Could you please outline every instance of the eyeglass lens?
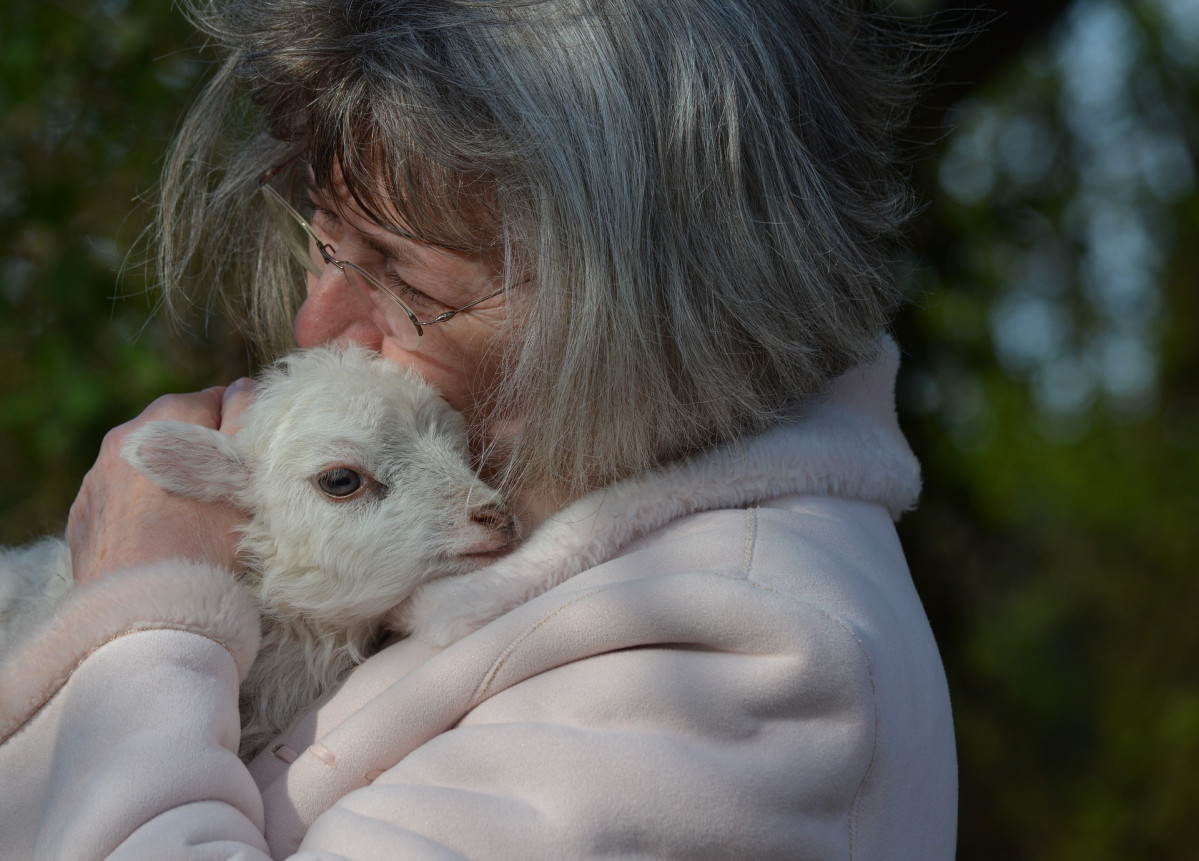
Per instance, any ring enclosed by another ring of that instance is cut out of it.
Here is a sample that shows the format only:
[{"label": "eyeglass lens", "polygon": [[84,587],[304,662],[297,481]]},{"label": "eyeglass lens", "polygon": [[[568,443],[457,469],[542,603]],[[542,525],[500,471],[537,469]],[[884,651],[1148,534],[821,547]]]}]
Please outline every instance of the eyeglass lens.
[{"label": "eyeglass lens", "polygon": [[[362,303],[370,312],[373,322],[405,349],[414,350],[420,346],[422,335],[411,312],[386,288],[351,262],[339,260],[339,269]],[[278,226],[281,238],[290,253],[302,264],[306,271],[320,279],[329,264],[320,249],[320,238],[307,220],[281,198],[268,186],[263,186],[262,191],[274,220]],[[331,256],[336,257],[336,249],[327,249]]]}]

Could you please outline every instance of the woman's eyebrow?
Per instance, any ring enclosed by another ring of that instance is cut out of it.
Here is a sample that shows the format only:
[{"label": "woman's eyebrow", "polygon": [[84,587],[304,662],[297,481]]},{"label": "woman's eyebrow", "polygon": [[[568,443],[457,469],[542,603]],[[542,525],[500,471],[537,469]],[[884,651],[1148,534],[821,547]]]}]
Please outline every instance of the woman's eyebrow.
[{"label": "woman's eyebrow", "polygon": [[393,260],[401,265],[427,268],[411,248],[407,247],[409,241],[397,235],[395,239],[359,230],[358,234],[363,244],[379,255]]}]

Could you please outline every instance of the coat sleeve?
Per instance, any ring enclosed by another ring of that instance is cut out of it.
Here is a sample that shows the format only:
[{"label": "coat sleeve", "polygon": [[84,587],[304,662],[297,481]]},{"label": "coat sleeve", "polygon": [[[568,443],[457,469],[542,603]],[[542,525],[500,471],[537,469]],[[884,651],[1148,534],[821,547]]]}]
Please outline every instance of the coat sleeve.
[{"label": "coat sleeve", "polygon": [[[598,857],[699,858],[849,858],[851,809],[870,762],[872,734],[866,726],[868,703],[841,693],[815,692],[802,719],[785,718],[786,696],[734,693],[717,676],[772,677],[779,694],[784,663],[765,656],[724,656],[672,647],[622,650],[589,660],[589,666],[556,669],[511,690],[510,695],[421,747],[368,786],[347,795],[314,822],[301,847],[329,851],[368,840],[375,849],[368,857],[531,859]],[[633,680],[617,687],[603,684],[603,676]],[[387,856],[389,845],[407,850]]]},{"label": "coat sleeve", "polygon": [[[618,613],[622,603],[647,597],[611,590],[554,615],[496,665],[472,710],[451,730],[435,734],[370,784],[345,795],[314,819],[295,857],[305,859],[559,858],[598,855],[699,858],[713,854],[767,857],[790,854],[796,844],[814,848],[813,857],[837,857],[847,838],[845,816],[870,759],[869,684],[852,638],[840,635],[829,652],[830,623],[817,612],[807,619],[811,642],[826,653],[802,658],[772,637],[738,654],[697,633],[717,616],[740,587],[710,595],[710,613],[689,613],[690,634],[645,614],[645,645],[596,650],[595,643],[634,643],[637,632],[580,631],[578,626]],[[2,858],[71,859],[260,859],[272,857],[265,840],[261,794],[237,755],[239,658],[218,636],[181,625],[128,632],[90,652],[46,702],[0,745]],[[537,662],[562,651],[562,636],[571,632],[588,657],[541,669]],[[797,816],[796,791],[814,792]]]},{"label": "coat sleeve", "polygon": [[[529,859],[613,856],[655,858],[845,858],[948,859],[954,856],[956,777],[951,713],[940,659],[885,511],[867,518],[860,503],[813,502],[802,527],[789,510],[728,515],[728,534],[757,536],[752,554],[743,542],[721,541],[737,565],[684,566],[682,559],[718,561],[712,546],[689,550],[696,537],[690,528],[583,574],[520,608],[444,652],[407,680],[403,697],[380,695],[352,719],[318,736],[332,773],[370,773],[371,762],[354,759],[372,733],[425,720],[416,703],[450,701],[460,693],[445,681],[472,674],[449,665],[469,652],[478,680],[459,719],[401,754],[369,784],[343,793],[313,819],[299,846],[317,852],[370,844],[366,857]],[[489,635],[496,651],[481,656]]]},{"label": "coat sleeve", "polygon": [[[239,738],[238,687],[257,650],[258,613],[253,601],[225,570],[175,559],[171,562],[118,573],[95,585],[75,590],[52,618],[21,641],[0,667],[0,859],[42,859],[266,857],[260,795],[236,752]],[[163,852],[164,827],[192,852]]]},{"label": "coat sleeve", "polygon": [[[874,758],[876,720],[869,664],[861,645],[848,628],[821,608],[774,596],[741,580],[706,573],[684,574],[572,593],[544,616],[528,615],[529,624],[493,662],[475,694],[475,706],[450,729],[427,740],[366,786],[347,793],[315,819],[300,845],[303,850],[338,852],[350,845],[370,848],[361,857],[530,859],[610,856],[668,858],[743,857],[850,858],[854,810]],[[332,732],[321,741],[338,764],[353,755],[351,737],[366,732],[361,724]]]}]

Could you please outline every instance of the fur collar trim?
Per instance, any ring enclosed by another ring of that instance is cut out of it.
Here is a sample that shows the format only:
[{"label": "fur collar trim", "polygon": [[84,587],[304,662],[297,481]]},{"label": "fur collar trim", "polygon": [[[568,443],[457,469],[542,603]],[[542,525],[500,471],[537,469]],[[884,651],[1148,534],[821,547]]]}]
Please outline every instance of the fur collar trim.
[{"label": "fur collar trim", "polygon": [[791,420],[760,436],[731,447],[709,451],[597,491],[573,503],[534,532],[517,551],[488,567],[462,576],[433,581],[418,588],[392,615],[393,626],[437,646],[447,646],[580,572],[608,560],[633,541],[678,518],[701,511],[745,507],[779,497],[800,494],[849,498],[884,505],[895,519],[915,505],[920,490],[920,467],[898,426],[894,406],[894,385],[898,364],[898,347],[887,337],[876,362],[856,368],[836,381],[828,395]]}]

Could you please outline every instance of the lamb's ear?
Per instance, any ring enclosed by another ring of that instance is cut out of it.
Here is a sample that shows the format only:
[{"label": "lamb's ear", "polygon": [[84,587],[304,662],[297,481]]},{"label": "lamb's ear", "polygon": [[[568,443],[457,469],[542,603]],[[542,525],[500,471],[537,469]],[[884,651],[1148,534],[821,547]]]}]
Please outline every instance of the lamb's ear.
[{"label": "lamb's ear", "polygon": [[149,422],[130,433],[122,450],[122,457],[150,480],[168,491],[205,501],[235,500],[248,483],[248,473],[237,438],[216,430],[178,421]]}]

